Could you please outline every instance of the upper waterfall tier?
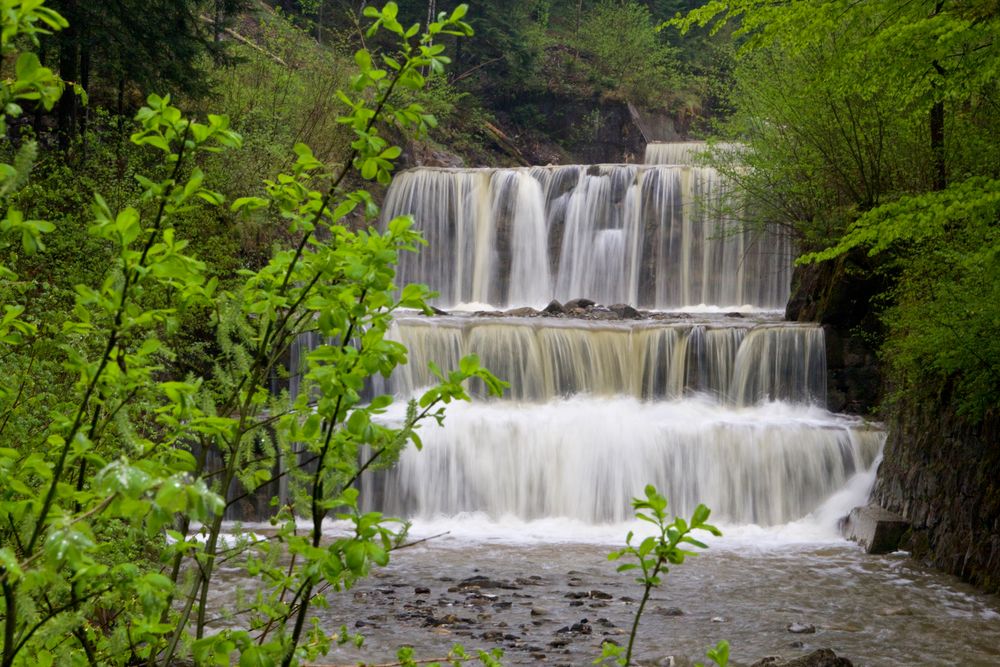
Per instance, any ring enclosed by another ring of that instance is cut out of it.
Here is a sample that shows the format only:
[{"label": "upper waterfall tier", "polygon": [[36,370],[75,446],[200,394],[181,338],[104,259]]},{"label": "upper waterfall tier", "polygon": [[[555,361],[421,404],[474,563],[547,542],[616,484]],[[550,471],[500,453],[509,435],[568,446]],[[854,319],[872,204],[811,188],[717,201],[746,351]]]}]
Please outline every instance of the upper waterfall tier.
[{"label": "upper waterfall tier", "polygon": [[711,168],[683,166],[600,165],[495,169],[415,169],[398,174],[387,195],[382,214],[385,219],[412,213],[429,246],[416,255],[407,254],[400,260],[398,283],[421,282],[439,291],[438,305],[449,307],[468,302],[501,307],[521,305],[542,306],[553,298],[562,301],[583,296],[606,304],[623,303],[660,310],[706,305],[783,310],[789,291],[793,250],[790,240],[779,234],[740,230],[724,212],[732,208],[718,173]]},{"label": "upper waterfall tier", "polygon": [[[644,156],[644,163],[648,165],[686,165],[693,166],[703,164],[699,156],[709,150],[709,145],[703,141],[687,141],[685,142],[652,142],[647,144]],[[733,152],[741,150],[743,145],[737,143],[719,142],[713,144],[713,148],[725,152]]]}]

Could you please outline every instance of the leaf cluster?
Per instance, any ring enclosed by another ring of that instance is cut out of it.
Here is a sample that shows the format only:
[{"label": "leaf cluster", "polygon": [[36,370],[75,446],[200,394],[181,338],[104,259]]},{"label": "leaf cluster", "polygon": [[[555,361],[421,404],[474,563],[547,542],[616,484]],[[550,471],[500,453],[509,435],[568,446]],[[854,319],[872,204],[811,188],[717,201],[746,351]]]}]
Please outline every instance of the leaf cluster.
[{"label": "leaf cluster", "polygon": [[[392,428],[381,418],[392,398],[365,398],[370,378],[406,362],[406,349],[386,336],[393,312],[401,307],[426,309],[427,287],[395,285],[395,265],[400,252],[415,251],[423,242],[407,216],[389,222],[385,229],[350,230],[344,219],[357,208],[368,221],[378,214],[370,193],[344,187],[351,168],[364,179],[387,183],[400,152],[379,134],[382,121],[419,131],[435,121],[414,103],[396,104],[395,89],[424,86],[421,70],[441,67],[447,61],[428,35],[469,33],[463,7],[420,30],[399,26],[393,2],[374,14],[375,26],[397,35],[400,50],[379,68],[363,49],[355,57],[359,70],[349,91],[338,93],[348,110],[338,120],[355,135],[348,155],[334,168],[301,143],[289,171],[264,182],[263,193],[236,198],[229,206],[239,216],[285,227],[298,245],[275,253],[262,268],[241,270],[239,283],[225,289],[183,234],[185,221],[226,205],[226,195],[214,188],[203,158],[239,150],[243,141],[226,116],[209,114],[203,123],[182,113],[169,96],[150,95],[137,117],[131,145],[152,153],[151,170],[135,174],[137,200],[120,205],[97,193],[89,209],[88,235],[110,258],[97,283],[72,286],[72,311],[58,327],[38,328],[17,301],[3,305],[0,329],[4,368],[22,373],[20,379],[0,390],[0,589],[4,602],[0,666],[11,667],[37,659],[49,664],[171,664],[187,658],[202,664],[291,665],[326,652],[336,639],[307,619],[311,607],[386,562],[405,534],[405,524],[358,507],[356,481],[370,467],[389,464],[416,435],[422,419],[443,420],[442,404],[469,398],[463,384],[475,377],[499,394],[504,385],[470,357],[410,406],[403,424]],[[289,502],[276,508],[272,538],[222,534],[226,510],[247,496],[277,484],[289,485]],[[205,317],[220,350],[209,373],[171,376],[167,371],[177,354],[178,329],[195,314]],[[258,581],[230,629],[210,633],[216,572],[226,562]],[[61,233],[59,220],[31,220],[7,205],[0,238],[33,256],[45,251],[44,237]],[[295,341],[304,334],[322,338],[298,368],[302,390],[294,397],[272,395],[271,382]],[[62,363],[61,396],[38,391],[43,381],[33,370],[39,349]],[[323,525],[328,517],[350,522],[351,534],[327,541]],[[49,79],[22,57],[24,81]],[[16,163],[4,173],[6,184],[28,180]],[[0,278],[7,287],[19,278],[6,268]],[[11,96],[29,94],[13,80]],[[30,32],[23,20],[12,31]]]},{"label": "leaf cluster", "polygon": [[[626,546],[607,555],[609,562],[630,559],[635,562],[623,562],[616,567],[619,572],[639,571],[635,581],[643,587],[643,595],[635,615],[627,647],[623,647],[611,642],[605,642],[602,646],[602,655],[594,663],[612,662],[623,667],[631,665],[634,646],[639,624],[652,589],[660,586],[671,565],[682,565],[687,557],[697,555],[691,548],[704,549],[708,546],[691,535],[695,531],[703,531],[719,537],[722,531],[707,522],[711,512],[705,505],[698,504],[689,521],[677,516],[671,521],[667,513],[668,500],[653,485],[647,485],[644,490],[645,498],[633,498],[632,505],[637,519],[653,525],[657,532],[645,538],[637,545],[633,544],[634,533],[630,530],[626,537]],[[728,663],[728,643],[722,641],[707,656],[722,667]]]}]

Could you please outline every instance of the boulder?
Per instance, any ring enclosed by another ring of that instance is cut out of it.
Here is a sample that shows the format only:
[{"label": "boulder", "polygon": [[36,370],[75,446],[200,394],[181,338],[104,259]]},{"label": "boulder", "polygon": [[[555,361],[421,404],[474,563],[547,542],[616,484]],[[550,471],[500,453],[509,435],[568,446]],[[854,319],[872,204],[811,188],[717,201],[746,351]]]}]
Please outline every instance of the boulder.
[{"label": "boulder", "polygon": [[564,304],[565,311],[571,311],[575,309],[580,309],[585,310],[597,304],[592,300],[584,298],[577,298],[569,301]]},{"label": "boulder", "polygon": [[614,304],[609,307],[609,309],[617,314],[622,319],[642,319],[642,314],[637,309],[627,304]]},{"label": "boulder", "polygon": [[890,553],[897,550],[904,535],[909,528],[909,523],[900,516],[882,508],[876,504],[854,508],[842,526],[843,533],[845,537],[862,545],[868,554],[877,554]]},{"label": "boulder", "polygon": [[603,306],[596,306],[588,309],[586,312],[587,319],[596,320],[617,320],[621,319],[619,314]]},{"label": "boulder", "polygon": [[562,315],[566,314],[566,309],[558,300],[553,300],[543,309],[542,314],[545,315]]},{"label": "boulder", "polygon": [[838,657],[831,649],[819,649],[807,655],[787,660],[779,657],[768,657],[754,663],[750,667],[853,667],[853,663],[849,659]]}]

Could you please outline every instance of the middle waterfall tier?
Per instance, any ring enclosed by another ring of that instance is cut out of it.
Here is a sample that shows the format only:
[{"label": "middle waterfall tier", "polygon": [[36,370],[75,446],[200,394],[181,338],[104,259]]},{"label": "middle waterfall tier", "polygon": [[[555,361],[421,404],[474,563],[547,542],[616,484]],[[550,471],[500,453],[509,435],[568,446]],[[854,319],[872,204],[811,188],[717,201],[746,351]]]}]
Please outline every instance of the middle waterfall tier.
[{"label": "middle waterfall tier", "polygon": [[390,380],[380,380],[375,391],[407,396],[434,382],[427,365],[432,361],[445,370],[457,367],[460,357],[477,353],[484,365],[512,384],[507,396],[517,400],[541,401],[578,394],[630,396],[646,400],[672,399],[696,393],[706,394],[725,404],[744,406],[771,400],[825,406],[826,385],[824,332],[820,327],[782,323],[742,323],[735,325],[721,321],[700,323],[657,321],[618,323],[552,318],[426,317],[398,317],[390,334],[409,349],[409,363],[397,370]]},{"label": "middle waterfall tier", "polygon": [[412,213],[429,245],[418,254],[405,254],[399,265],[399,283],[416,282],[428,284],[441,293],[437,305],[448,307],[472,302],[500,307],[523,305],[542,306],[553,298],[562,301],[583,296],[606,304],[623,303],[660,310],[708,305],[782,310],[788,297],[794,251],[790,239],[775,232],[751,232],[740,228],[731,217],[737,203],[727,200],[726,185],[715,170],[707,167],[644,165],[598,165],[496,169],[451,169],[419,168],[401,173],[392,183],[383,208],[384,219]]}]

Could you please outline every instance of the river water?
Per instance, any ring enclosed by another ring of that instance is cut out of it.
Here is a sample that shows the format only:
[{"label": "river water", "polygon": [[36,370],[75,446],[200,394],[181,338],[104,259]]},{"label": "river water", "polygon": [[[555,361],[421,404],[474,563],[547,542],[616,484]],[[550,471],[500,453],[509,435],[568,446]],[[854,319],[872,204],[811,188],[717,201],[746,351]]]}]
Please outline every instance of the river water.
[{"label": "river water", "polygon": [[[801,525],[772,529],[723,527],[724,538],[710,540],[710,549],[673,568],[649,602],[638,635],[636,657],[640,664],[668,664],[664,658],[704,659],[704,651],[722,638],[730,642],[734,664],[747,664],[770,654],[792,658],[818,648],[830,648],[859,666],[1000,665],[1000,600],[977,592],[953,578],[919,567],[903,553],[872,557],[817,525]],[[390,565],[348,591],[329,596],[330,607],[315,611],[323,629],[333,633],[343,624],[366,638],[362,649],[337,647],[322,663],[343,664],[390,662],[399,646],[412,645],[421,658],[444,657],[455,642],[469,649],[503,648],[505,665],[586,665],[599,655],[602,640],[625,642],[642,591],[629,574],[619,574],[605,556],[623,541],[627,525],[595,527],[557,520],[492,522],[479,515],[416,523],[413,539],[452,532],[394,553]],[[815,627],[814,633],[798,634],[788,631],[793,624]],[[234,588],[243,582],[235,576],[226,585]]]}]

